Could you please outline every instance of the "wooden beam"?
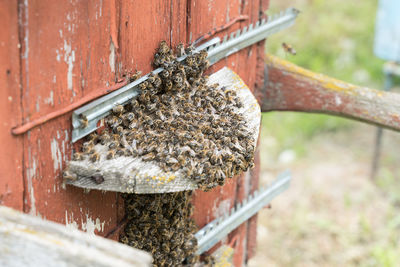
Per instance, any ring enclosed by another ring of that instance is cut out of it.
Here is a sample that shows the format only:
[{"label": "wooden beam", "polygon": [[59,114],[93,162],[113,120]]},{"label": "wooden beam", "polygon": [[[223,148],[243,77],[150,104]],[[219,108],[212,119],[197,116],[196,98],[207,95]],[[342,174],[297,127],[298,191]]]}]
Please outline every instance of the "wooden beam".
[{"label": "wooden beam", "polygon": [[[67,179],[66,183],[82,188],[91,189],[142,194],[174,192],[188,190],[193,190],[197,188],[197,184],[186,176],[182,170],[166,173],[158,166],[156,162],[151,161],[145,162],[139,157],[127,157],[123,156],[109,160],[105,158],[109,147],[97,143],[96,150],[100,155],[100,160],[93,163],[88,159],[77,161],[73,160],[68,163],[68,173],[77,180]],[[255,148],[258,137],[261,115],[259,106],[254,96],[238,75],[228,68],[225,67],[209,77],[209,85],[219,83],[218,91],[224,88],[231,88],[237,92],[238,96],[243,101],[243,107],[236,111],[244,115],[247,127],[252,134],[252,141]],[[100,178],[101,182],[95,177]]]},{"label": "wooden beam", "polygon": [[4,207],[0,207],[0,266],[8,267],[15,266],[40,266],[44,267],[51,266],[110,266],[143,267],[151,265],[152,259],[148,253],[107,239],[88,234],[72,228],[68,228],[63,225],[40,219],[40,218],[24,214],[9,208]]},{"label": "wooden beam", "polygon": [[380,126],[386,128],[398,131],[400,130],[400,94],[376,90],[347,83],[327,76],[322,74],[318,74],[302,68],[296,65],[271,55],[266,55],[266,70],[267,76],[264,91],[262,94],[261,105],[262,112],[275,111],[296,111],[329,114],[353,119]]}]

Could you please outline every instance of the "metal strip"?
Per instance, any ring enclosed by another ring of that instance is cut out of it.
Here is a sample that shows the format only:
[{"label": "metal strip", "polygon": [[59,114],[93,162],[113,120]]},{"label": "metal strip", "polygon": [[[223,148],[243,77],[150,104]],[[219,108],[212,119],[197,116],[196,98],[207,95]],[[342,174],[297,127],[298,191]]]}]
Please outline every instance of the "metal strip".
[{"label": "metal strip", "polygon": [[195,234],[198,241],[198,249],[196,253],[199,255],[208,250],[220,241],[233,230],[258,212],[262,208],[268,204],[271,200],[284,191],[289,188],[291,177],[291,173],[288,171],[283,172],[285,173],[280,174],[276,180],[269,186],[261,192],[256,191],[241,203],[240,203],[233,208],[230,213],[209,223]]},{"label": "metal strip", "polygon": [[[268,36],[283,29],[293,25],[299,11],[293,8],[287,10],[268,18],[268,21],[263,20],[254,25],[252,24],[236,32],[231,34],[230,39],[227,34],[221,43],[220,38],[215,38],[195,48],[195,53],[203,49],[207,50],[210,63],[211,65],[222,59],[244,48],[264,39]],[[139,79],[121,88],[82,107],[74,111],[72,115],[72,124],[73,128],[72,135],[72,142],[75,142],[85,136],[96,130],[98,122],[103,118],[107,116],[115,105],[124,104],[133,98],[137,96],[139,92],[138,85],[143,82],[148,78],[148,74]],[[84,116],[89,122],[87,127],[83,127],[80,119]],[[163,70],[161,67],[152,72],[156,74]],[[178,61],[184,60],[187,56],[181,56]]]}]

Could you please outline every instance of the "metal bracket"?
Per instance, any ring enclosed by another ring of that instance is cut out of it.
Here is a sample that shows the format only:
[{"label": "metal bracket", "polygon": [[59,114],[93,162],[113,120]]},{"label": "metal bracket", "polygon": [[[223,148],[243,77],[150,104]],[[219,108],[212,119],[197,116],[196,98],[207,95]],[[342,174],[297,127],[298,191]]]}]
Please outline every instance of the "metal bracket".
[{"label": "metal bracket", "polygon": [[[194,53],[198,52],[205,49],[208,53],[208,60],[213,64],[226,57],[240,50],[264,39],[270,35],[290,26],[293,25],[299,11],[293,8],[291,8],[269,17],[267,20],[258,21],[255,25],[251,24],[231,34],[229,38],[227,34],[221,43],[220,38],[215,38],[195,48]],[[137,96],[139,92],[138,85],[143,82],[148,78],[148,74],[129,84],[74,111],[72,115],[72,124],[73,128],[72,135],[72,141],[74,142],[89,134],[98,128],[97,124],[102,119],[107,116],[115,105],[124,104],[133,98]],[[82,122],[82,118],[88,119],[88,124],[85,128]],[[161,67],[152,72],[156,74],[163,70]],[[178,61],[186,59],[186,55],[179,58]]]},{"label": "metal bracket", "polygon": [[240,203],[227,214],[223,217],[216,219],[208,224],[196,233],[195,236],[198,241],[198,249],[196,253],[199,255],[213,247],[216,244],[229,233],[254,215],[262,208],[268,204],[271,200],[284,191],[289,188],[291,177],[291,173],[287,171],[278,176],[278,178],[269,186],[263,190],[258,190],[256,191],[241,203]]}]

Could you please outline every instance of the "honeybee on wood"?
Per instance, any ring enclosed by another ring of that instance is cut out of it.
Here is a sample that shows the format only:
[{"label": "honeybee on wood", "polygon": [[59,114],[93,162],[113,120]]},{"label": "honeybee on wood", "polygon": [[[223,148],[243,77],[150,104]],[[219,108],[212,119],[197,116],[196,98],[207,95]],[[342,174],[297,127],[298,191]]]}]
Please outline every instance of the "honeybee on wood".
[{"label": "honeybee on wood", "polygon": [[91,176],[92,182],[93,180],[96,184],[100,184],[104,182],[104,177],[100,174],[93,174],[95,175]]},{"label": "honeybee on wood", "polygon": [[84,155],[83,153],[75,152],[73,155],[73,160],[77,160],[80,161],[85,159]]},{"label": "honeybee on wood", "polygon": [[124,112],[124,106],[122,105],[118,105],[114,106],[112,110],[114,114],[118,115]]},{"label": "honeybee on wood", "polygon": [[142,73],[141,71],[136,71],[134,74],[129,77],[129,81],[132,82],[140,78]]},{"label": "honeybee on wood", "polygon": [[161,54],[167,54],[170,50],[169,46],[168,46],[166,41],[163,40],[163,42],[162,40],[158,49],[158,52]]},{"label": "honeybee on wood", "polygon": [[93,162],[95,162],[99,160],[100,158],[100,157],[99,153],[95,152],[90,156],[90,160]]},{"label": "honeybee on wood", "polygon": [[291,45],[284,42],[283,41],[282,46],[285,52],[289,53],[293,55],[296,55],[296,51]]},{"label": "honeybee on wood", "polygon": [[88,152],[94,150],[94,143],[91,141],[87,141],[89,142],[84,142],[82,146],[82,151],[86,153],[90,153],[92,152]]},{"label": "honeybee on wood", "polygon": [[68,170],[64,170],[63,173],[63,179],[66,180],[74,181],[77,180],[77,176],[76,174],[71,172],[67,169]]},{"label": "honeybee on wood", "polygon": [[116,150],[114,149],[110,150],[107,152],[106,158],[108,159],[112,159],[115,158],[116,152]]},{"label": "honeybee on wood", "polygon": [[81,128],[85,128],[88,127],[89,122],[86,116],[82,114],[80,114],[80,121],[79,119],[81,126]]}]

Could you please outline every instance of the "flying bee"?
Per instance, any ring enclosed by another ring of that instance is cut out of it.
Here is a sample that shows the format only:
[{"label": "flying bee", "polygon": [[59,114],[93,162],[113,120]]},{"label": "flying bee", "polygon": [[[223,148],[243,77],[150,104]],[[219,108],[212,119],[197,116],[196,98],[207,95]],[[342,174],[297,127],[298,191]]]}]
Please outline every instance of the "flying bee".
[{"label": "flying bee", "polygon": [[296,51],[291,45],[284,42],[283,41],[282,46],[285,52],[289,53],[293,55],[296,55]]},{"label": "flying bee", "polygon": [[82,114],[80,114],[80,121],[79,119],[81,126],[81,128],[85,128],[88,127],[89,122],[86,116]]},{"label": "flying bee", "polygon": [[84,155],[83,153],[75,152],[73,155],[73,160],[77,160],[80,161],[85,159]]},{"label": "flying bee", "polygon": [[99,160],[100,158],[100,157],[99,153],[95,152],[90,156],[90,160],[93,162],[95,162]]}]

